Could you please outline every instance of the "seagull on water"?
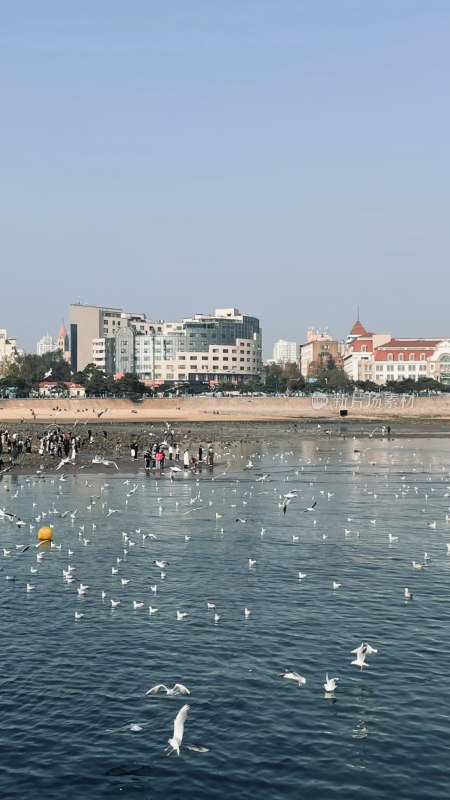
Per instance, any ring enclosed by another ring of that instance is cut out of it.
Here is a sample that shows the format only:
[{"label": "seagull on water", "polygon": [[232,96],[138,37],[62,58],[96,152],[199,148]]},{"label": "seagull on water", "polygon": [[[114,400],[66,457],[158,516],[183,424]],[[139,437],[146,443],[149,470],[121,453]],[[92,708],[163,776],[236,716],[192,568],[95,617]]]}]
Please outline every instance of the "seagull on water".
[{"label": "seagull on water", "polygon": [[284,671],[286,672],[280,674],[283,678],[297,682],[298,686],[301,686],[306,684],[306,678],[302,676],[298,673],[294,671]]},{"label": "seagull on water", "polygon": [[335,691],[337,687],[337,683],[340,679],[336,677],[330,679],[327,672],[326,677],[326,681],[324,685],[325,692],[330,693],[331,693]]}]

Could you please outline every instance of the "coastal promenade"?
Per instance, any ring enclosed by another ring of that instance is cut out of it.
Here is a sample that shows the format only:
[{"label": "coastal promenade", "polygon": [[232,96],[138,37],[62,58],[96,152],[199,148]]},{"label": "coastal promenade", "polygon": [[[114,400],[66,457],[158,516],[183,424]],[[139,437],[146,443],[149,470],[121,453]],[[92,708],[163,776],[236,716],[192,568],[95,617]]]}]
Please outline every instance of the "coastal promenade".
[{"label": "coastal promenade", "polygon": [[396,395],[385,393],[370,397],[320,395],[305,397],[229,397],[155,398],[136,403],[122,399],[100,398],[68,399],[0,399],[0,427],[7,422],[48,423],[57,420],[61,423],[114,422],[120,423],[145,422],[169,422],[173,424],[191,422],[218,422],[218,416],[223,422],[304,421],[338,421],[346,410],[348,420],[372,420],[388,423],[392,421],[424,422],[450,420],[450,395],[419,397],[412,395]]}]

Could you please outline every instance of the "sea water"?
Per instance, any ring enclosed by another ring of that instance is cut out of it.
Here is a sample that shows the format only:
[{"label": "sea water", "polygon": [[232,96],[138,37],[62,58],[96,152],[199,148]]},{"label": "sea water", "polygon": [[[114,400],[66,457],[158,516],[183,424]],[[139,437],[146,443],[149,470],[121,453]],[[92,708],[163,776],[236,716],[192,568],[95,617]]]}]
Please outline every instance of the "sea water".
[{"label": "sea water", "polygon": [[[154,475],[112,473],[45,477],[7,476],[0,485],[0,505],[28,522],[20,531],[10,521],[0,521],[0,713],[0,797],[4,800],[44,797],[48,800],[129,797],[156,798],[284,798],[447,798],[449,782],[450,628],[449,486],[450,442],[443,439],[358,440],[322,437],[302,440],[291,437],[286,441],[250,443],[225,449],[212,472],[155,479]],[[190,705],[180,757],[164,754],[176,714],[186,701]],[[35,543],[39,525],[52,523],[56,547],[31,548],[21,554],[16,544]],[[157,683],[187,685],[190,697],[145,696]],[[351,664],[351,651],[365,640],[379,651],[367,657],[364,672]],[[335,693],[326,697],[323,686],[326,674],[340,679]],[[289,668],[307,678],[302,688],[281,676]],[[67,583],[62,574],[69,564],[76,567],[74,583]],[[283,514],[282,499],[291,489],[298,492]],[[412,560],[424,563],[424,551],[431,556],[422,570],[412,569]],[[166,559],[165,578],[153,561]],[[84,597],[76,595],[80,582],[90,587]],[[207,748],[207,752],[190,751],[185,743]],[[404,601],[404,586],[413,593],[413,601]],[[217,624],[207,602],[216,604]],[[112,611],[110,598],[122,603]],[[177,609],[189,615],[177,621]],[[133,601],[145,603],[134,611]]]}]

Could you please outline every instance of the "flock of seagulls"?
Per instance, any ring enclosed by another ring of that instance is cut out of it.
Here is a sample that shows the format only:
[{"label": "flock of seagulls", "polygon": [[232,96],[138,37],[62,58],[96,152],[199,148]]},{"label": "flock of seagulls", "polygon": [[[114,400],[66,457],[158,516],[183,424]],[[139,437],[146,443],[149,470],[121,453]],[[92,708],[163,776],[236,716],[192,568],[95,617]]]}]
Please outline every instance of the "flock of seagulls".
[{"label": "flock of seagulls", "polygon": [[[80,508],[81,493],[77,491],[77,507],[63,508],[70,503],[73,488],[79,490],[82,476],[59,474],[71,461],[64,458],[52,473],[3,480],[0,493],[8,502],[0,512],[0,533],[5,544],[0,553],[5,580],[25,588],[27,594],[39,594],[39,577],[46,561],[53,557],[72,559],[84,548],[95,548],[97,535],[107,529],[118,553],[101,578],[110,582],[102,586],[76,579],[80,566],[71,562],[60,571],[64,587],[71,589],[77,605],[72,611],[74,623],[88,624],[94,605],[85,602],[95,596],[96,602],[109,607],[112,614],[128,609],[136,614],[145,610],[150,618],[171,615],[174,621],[189,624],[193,611],[188,607],[167,607],[164,587],[175,578],[181,562],[164,553],[164,515],[168,510],[179,523],[179,541],[187,548],[195,537],[195,519],[208,520],[217,536],[248,535],[248,556],[240,574],[257,577],[264,560],[264,544],[275,532],[293,547],[285,571],[285,581],[297,579],[300,585],[314,579],[314,572],[302,564],[302,543],[309,534],[320,547],[324,546],[322,561],[326,561],[326,545],[330,538],[359,542],[368,535],[401,553],[403,536],[389,529],[389,516],[384,505],[387,496],[393,504],[407,498],[421,507],[416,523],[424,528],[424,555],[405,562],[405,573],[424,574],[431,566],[438,550],[450,557],[450,541],[442,543],[439,532],[448,532],[450,516],[441,506],[450,495],[450,475],[445,465],[423,464],[416,455],[410,474],[399,475],[400,450],[394,446],[378,469],[371,448],[353,449],[351,457],[338,450],[340,441],[330,454],[329,447],[322,453],[319,443],[309,458],[298,458],[293,451],[252,453],[244,466],[239,464],[239,450],[227,445],[217,459],[227,467],[217,474],[189,476],[189,481],[173,479],[181,469],[172,466],[164,490],[155,478],[143,483],[141,474],[124,480],[118,474],[111,483],[96,474],[81,484],[91,490],[85,510]],[[331,513],[339,493],[339,484],[333,484],[334,491],[319,488],[331,464],[339,463],[350,473],[360,502],[359,517],[353,506],[350,517]],[[43,481],[51,487],[52,507],[38,510],[24,522],[23,498]],[[135,579],[127,567],[136,552],[144,551],[150,556],[147,592],[133,597]],[[189,704],[178,710],[166,751],[180,755]],[[175,698],[192,694],[183,682],[177,682],[171,687],[159,682],[145,693],[150,698],[162,695]],[[213,597],[203,598],[207,618],[220,629],[231,617]],[[351,664],[362,672],[368,669],[367,656],[376,655],[379,649],[364,641],[352,650]],[[54,543],[15,542],[16,535],[34,537],[37,525],[46,523],[55,528]],[[141,503],[144,496],[151,511],[137,528],[128,525],[134,503]],[[339,574],[329,581],[330,603],[346,592],[346,581]],[[311,681],[295,669],[285,669],[280,677],[303,688]],[[273,515],[259,531],[259,496],[264,495]],[[326,697],[334,697],[341,679],[326,672],[323,687]],[[421,589],[404,588],[403,599],[408,604]],[[242,619],[249,622],[254,616],[254,610],[243,603]],[[92,462],[101,466],[117,466],[116,462],[97,457]],[[258,471],[272,457],[272,471]],[[185,534],[186,515],[191,514],[190,534]],[[420,515],[431,511],[436,518],[422,521]],[[332,510],[328,512],[326,525],[322,516],[322,506]],[[205,753],[208,748],[186,745],[190,749]],[[36,561],[30,564],[27,558],[36,549]],[[257,536],[259,541],[257,553],[252,552]],[[377,502],[379,491],[383,491],[383,502]]]}]

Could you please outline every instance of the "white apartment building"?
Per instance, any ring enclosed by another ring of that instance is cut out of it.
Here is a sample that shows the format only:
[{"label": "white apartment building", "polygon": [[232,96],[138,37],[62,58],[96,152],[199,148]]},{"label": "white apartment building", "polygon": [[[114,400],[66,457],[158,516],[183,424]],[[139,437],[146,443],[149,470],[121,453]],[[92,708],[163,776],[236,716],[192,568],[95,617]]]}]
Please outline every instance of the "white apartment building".
[{"label": "white apartment building", "polygon": [[273,360],[276,364],[297,363],[298,359],[298,347],[296,342],[280,339],[274,344],[273,353]]},{"label": "white apartment building", "polygon": [[71,362],[73,371],[81,370],[90,362],[109,374],[136,373],[141,380],[154,386],[167,382],[214,382],[223,381],[242,382],[259,379],[262,369],[261,329],[257,318],[242,314],[237,308],[219,308],[211,315],[199,314],[174,322],[149,320],[143,313],[126,312],[118,308],[76,305],[71,305]]},{"label": "white apartment building", "polygon": [[262,369],[262,353],[261,332],[258,319],[244,315],[234,308],[216,309],[214,315],[197,314],[176,322],[159,321],[151,324],[148,332],[137,329],[135,323],[123,328],[116,334],[115,351],[116,373],[135,372],[140,379],[156,386],[166,382],[209,382],[230,381],[238,383],[258,379]]},{"label": "white apartment building", "polygon": [[17,342],[15,338],[8,337],[6,329],[0,329],[0,363],[6,358],[8,359],[13,358],[24,353],[23,349],[17,347]]},{"label": "white apartment building", "polygon": [[36,351],[38,356],[41,356],[47,353],[56,351],[57,347],[56,343],[48,333],[40,339],[37,343]]}]

